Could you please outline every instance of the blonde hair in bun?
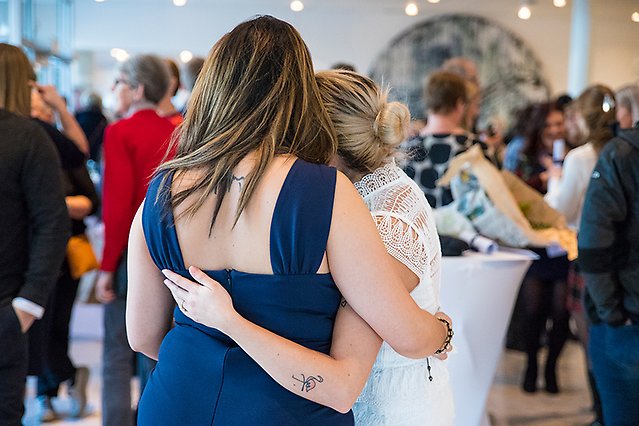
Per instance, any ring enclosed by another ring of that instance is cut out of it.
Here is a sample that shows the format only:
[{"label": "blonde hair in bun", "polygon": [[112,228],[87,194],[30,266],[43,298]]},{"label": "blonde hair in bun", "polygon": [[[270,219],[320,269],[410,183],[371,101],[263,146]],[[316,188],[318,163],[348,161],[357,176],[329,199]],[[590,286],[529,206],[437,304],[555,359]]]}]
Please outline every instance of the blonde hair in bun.
[{"label": "blonde hair in bun", "polygon": [[316,75],[321,97],[334,124],[338,138],[338,154],[349,169],[364,173],[370,173],[385,164],[392,158],[396,156],[398,147],[405,137],[407,127],[410,121],[410,115],[406,106],[398,102],[388,102],[388,90],[383,90],[371,79],[353,72],[341,70],[322,71]]}]

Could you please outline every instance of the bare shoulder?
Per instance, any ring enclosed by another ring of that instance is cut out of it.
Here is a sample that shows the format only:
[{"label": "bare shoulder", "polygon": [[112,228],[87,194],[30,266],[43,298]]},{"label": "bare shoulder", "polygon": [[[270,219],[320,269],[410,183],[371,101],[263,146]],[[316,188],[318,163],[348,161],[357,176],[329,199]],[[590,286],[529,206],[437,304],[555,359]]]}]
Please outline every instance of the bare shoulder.
[{"label": "bare shoulder", "polygon": [[335,204],[346,202],[350,202],[357,201],[362,202],[361,198],[359,194],[353,184],[343,173],[338,170],[336,174],[335,197]]},{"label": "bare shoulder", "polygon": [[204,169],[200,168],[196,169],[183,170],[176,172],[173,179],[171,183],[171,192],[174,194],[183,190],[187,190],[189,189],[204,177],[205,173]]}]

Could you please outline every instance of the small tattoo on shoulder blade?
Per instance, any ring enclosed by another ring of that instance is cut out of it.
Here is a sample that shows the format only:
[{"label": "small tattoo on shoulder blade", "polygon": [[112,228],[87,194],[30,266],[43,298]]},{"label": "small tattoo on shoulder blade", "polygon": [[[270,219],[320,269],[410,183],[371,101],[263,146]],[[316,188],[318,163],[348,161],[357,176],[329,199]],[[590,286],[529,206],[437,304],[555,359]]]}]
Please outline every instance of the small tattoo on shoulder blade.
[{"label": "small tattoo on shoulder blade", "polygon": [[[242,184],[245,179],[245,177],[243,176],[238,176],[232,175],[232,179],[231,184],[234,182],[237,182],[239,186],[240,192],[242,189]],[[229,190],[230,192],[230,188],[229,186]]]}]

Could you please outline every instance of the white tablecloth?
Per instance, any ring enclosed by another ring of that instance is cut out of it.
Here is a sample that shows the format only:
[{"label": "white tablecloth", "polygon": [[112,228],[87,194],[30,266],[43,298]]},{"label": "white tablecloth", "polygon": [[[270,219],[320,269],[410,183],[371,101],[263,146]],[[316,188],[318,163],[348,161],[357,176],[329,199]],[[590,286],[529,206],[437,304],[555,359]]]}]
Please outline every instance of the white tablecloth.
[{"label": "white tablecloth", "polygon": [[455,334],[453,340],[454,350],[449,357],[448,364],[456,411],[456,425],[465,426],[474,426],[486,423],[485,412],[485,404],[504,345],[503,343],[520,284],[532,260],[530,256],[508,253],[498,252],[492,255],[473,253],[460,257],[444,257],[442,264],[442,280],[441,301],[442,309],[453,318]]}]

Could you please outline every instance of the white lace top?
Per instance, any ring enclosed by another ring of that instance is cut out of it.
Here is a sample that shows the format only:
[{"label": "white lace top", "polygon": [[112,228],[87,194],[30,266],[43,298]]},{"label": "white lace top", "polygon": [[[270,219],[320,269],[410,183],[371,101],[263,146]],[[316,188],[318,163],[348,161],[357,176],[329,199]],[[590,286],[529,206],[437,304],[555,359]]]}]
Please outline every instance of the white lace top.
[{"label": "white lace top", "polygon": [[[421,279],[411,295],[421,308],[434,314],[439,308],[441,251],[432,211],[421,189],[392,161],[361,179],[355,186],[368,206],[389,254],[404,264]],[[435,358],[416,360],[406,358],[398,354],[387,344],[383,343],[364,390],[353,408],[357,425],[450,425],[453,421],[453,403],[445,363]],[[429,375],[428,362],[432,367]]]}]

